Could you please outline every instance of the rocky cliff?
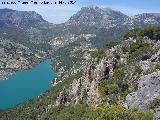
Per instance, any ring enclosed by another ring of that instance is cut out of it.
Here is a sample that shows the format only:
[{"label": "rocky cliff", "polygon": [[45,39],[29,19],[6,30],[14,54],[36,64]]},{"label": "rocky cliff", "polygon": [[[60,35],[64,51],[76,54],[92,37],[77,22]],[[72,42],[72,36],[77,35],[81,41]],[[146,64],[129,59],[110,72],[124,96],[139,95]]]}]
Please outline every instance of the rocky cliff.
[{"label": "rocky cliff", "polygon": [[126,99],[128,106],[133,107],[137,107],[142,110],[144,111],[149,109],[149,105],[156,99],[159,99],[160,95],[160,71],[156,71],[158,72],[154,72],[148,75],[145,75],[140,78],[138,82],[138,90],[136,92],[129,94],[126,98]]},{"label": "rocky cliff", "polygon": [[[139,44],[138,39],[134,39],[130,38],[130,39],[123,41],[123,43],[119,45],[114,46],[110,49],[105,50],[105,55],[101,58],[97,58],[91,59],[91,62],[87,63],[82,72],[82,77],[73,81],[69,88],[70,89],[65,89],[59,94],[57,98],[56,105],[64,104],[68,105],[69,104],[86,103],[92,106],[95,106],[101,103],[105,103],[110,104],[110,101],[105,100],[108,99],[112,100],[113,96],[117,97],[115,101],[118,104],[122,104],[127,107],[132,108],[136,107],[143,111],[149,110],[152,103],[160,97],[160,70],[159,66],[160,60],[160,56],[159,52],[160,46],[159,41],[150,39],[146,37],[143,38],[144,43],[142,44],[141,48],[137,48],[135,52],[132,53],[131,50],[133,44]],[[118,88],[111,88],[109,87],[116,84],[109,84],[105,94],[106,96],[104,97],[101,91],[102,90],[101,85],[102,82],[105,83],[104,81],[109,81],[111,80],[117,84]],[[135,58],[130,57],[139,51],[140,49],[141,53],[139,58],[139,56],[135,56]],[[149,50],[153,54],[151,55],[148,54]],[[147,52],[143,49],[147,46]],[[156,107],[157,110],[160,107]],[[126,50],[128,47],[128,51]],[[158,118],[158,113],[157,116]]]},{"label": "rocky cliff", "polygon": [[[159,56],[160,42],[159,43],[160,37],[158,27],[152,28],[152,27],[144,31],[133,30],[128,36],[123,42],[118,45],[109,44],[106,48],[98,50],[99,49],[93,49],[92,45],[101,44],[106,44],[106,41],[111,38],[107,36],[115,37],[116,29],[107,29],[110,28],[117,28],[126,26],[130,28],[134,27],[159,24],[159,14],[146,15],[144,14],[131,18],[119,12],[108,9],[101,9],[97,7],[90,7],[84,8],[78,14],[73,16],[68,22],[59,26],[50,26],[54,28],[49,29],[47,28],[42,30],[33,26],[39,25],[46,22],[39,15],[33,12],[27,12],[20,13],[17,11],[5,9],[1,11],[0,25],[6,29],[6,32],[2,28],[0,33],[3,38],[8,37],[11,39],[2,39],[6,42],[1,41],[2,53],[1,57],[12,53],[16,60],[20,57],[13,53],[19,53],[25,56],[29,51],[27,53],[28,48],[36,49],[36,54],[38,50],[42,55],[41,49],[51,53],[51,57],[55,47],[55,46],[61,51],[57,51],[57,56],[60,61],[56,64],[65,67],[68,65],[73,66],[70,73],[63,73],[64,75],[61,80],[56,82],[57,83],[53,88],[37,98],[20,105],[14,108],[0,113],[0,119],[4,120],[9,118],[13,120],[13,117],[19,119],[26,119],[30,118],[43,120],[43,116],[54,117],[55,109],[59,114],[59,110],[63,113],[61,106],[73,106],[79,103],[83,103],[94,107],[100,104],[111,105],[119,104],[131,111],[128,108],[136,107],[143,111],[151,109],[154,110],[158,118],[159,112],[159,72],[160,68],[159,66],[160,60]],[[115,110],[120,106],[115,106],[112,111],[115,116]],[[80,70],[82,73],[80,77],[75,73]],[[82,61],[82,69],[78,70],[77,64],[81,65]],[[21,28],[28,26],[30,27],[25,30]],[[86,57],[88,61],[84,64],[85,59],[81,59]],[[34,25],[31,24],[27,25],[33,20]],[[118,30],[118,34],[122,34],[122,31]],[[122,117],[124,113],[120,114],[120,120]],[[125,110],[123,109],[118,109],[118,115],[120,110]],[[4,56],[4,60],[8,62],[8,61]],[[125,116],[131,115],[130,112]],[[64,46],[64,42],[68,45]],[[14,43],[22,43],[17,45]],[[14,52],[12,48],[14,48],[16,52]],[[60,69],[61,71],[65,71],[64,69]],[[86,24],[86,27],[82,26]],[[2,63],[4,67],[6,65]],[[149,32],[153,30],[153,32]],[[105,114],[104,112],[100,112]]]},{"label": "rocky cliff", "polygon": [[99,87],[100,81],[104,80],[109,78],[109,77],[112,73],[117,64],[116,59],[111,60],[107,60],[107,58],[103,58],[102,60],[98,61],[99,60],[94,60],[87,64],[83,74],[82,77],[77,80],[73,81],[73,82],[69,90],[65,91],[65,93],[63,93],[61,92],[57,100],[57,104],[59,104],[71,101],[74,104],[84,100],[89,104],[91,105],[95,105],[102,102],[102,100],[100,96]]}]

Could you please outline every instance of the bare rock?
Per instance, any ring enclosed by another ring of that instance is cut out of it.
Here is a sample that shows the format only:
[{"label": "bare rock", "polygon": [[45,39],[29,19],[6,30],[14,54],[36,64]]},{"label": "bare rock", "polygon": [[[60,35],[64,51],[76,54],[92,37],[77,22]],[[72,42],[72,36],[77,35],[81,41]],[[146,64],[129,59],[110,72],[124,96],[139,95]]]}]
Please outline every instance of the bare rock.
[{"label": "bare rock", "polygon": [[129,94],[126,98],[127,105],[130,107],[134,107],[138,108],[143,111],[147,110],[151,102],[157,98],[160,97],[160,71],[156,72],[155,72],[151,74],[144,76],[141,77],[138,82],[138,90],[136,92]]}]

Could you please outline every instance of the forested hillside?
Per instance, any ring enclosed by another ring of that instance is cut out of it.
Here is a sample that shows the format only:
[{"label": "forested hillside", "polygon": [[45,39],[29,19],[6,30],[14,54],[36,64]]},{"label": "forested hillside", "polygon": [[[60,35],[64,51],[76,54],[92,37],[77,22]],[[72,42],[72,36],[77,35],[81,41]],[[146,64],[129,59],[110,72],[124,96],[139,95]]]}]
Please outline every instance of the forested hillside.
[{"label": "forested hillside", "polygon": [[153,26],[142,29],[135,29],[130,31],[125,34],[121,42],[113,41],[106,43],[105,47],[92,50],[88,52],[88,59],[85,63],[82,68],[75,73],[73,72],[66,74],[57,81],[63,81],[60,82],[42,95],[38,97],[28,101],[13,108],[0,112],[0,120],[32,120],[36,119],[43,120],[104,120],[115,120],[113,119],[122,120],[153,120],[160,117],[158,111],[160,104],[160,98],[159,100],[160,92],[160,45],[159,41],[160,35],[160,26]]}]

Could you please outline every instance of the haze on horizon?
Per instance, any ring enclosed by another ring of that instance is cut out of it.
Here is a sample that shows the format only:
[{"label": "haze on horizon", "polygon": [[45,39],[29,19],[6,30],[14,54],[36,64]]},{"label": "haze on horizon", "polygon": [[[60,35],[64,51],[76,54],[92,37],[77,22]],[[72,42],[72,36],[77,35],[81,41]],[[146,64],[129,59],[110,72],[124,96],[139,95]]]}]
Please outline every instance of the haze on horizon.
[{"label": "haze on horizon", "polygon": [[[18,0],[0,0],[0,9],[8,8],[11,9],[22,11],[35,11],[40,14],[41,14],[44,19],[52,23],[56,23],[55,24],[66,22],[71,16],[77,12],[83,7],[94,5],[99,7],[106,8],[111,8],[111,9],[119,11],[129,16],[132,16],[137,14],[146,13],[160,13],[160,9],[159,4],[160,6],[160,1],[158,0],[150,1],[152,0],[140,0],[142,1],[136,0],[114,0],[77,0],[75,5],[31,5],[33,4],[25,5],[19,5],[21,4],[15,5],[2,5],[1,2],[6,1],[11,2],[16,1]],[[48,0],[48,1],[52,2],[58,0]],[[21,2],[24,1],[32,1],[30,0],[21,0]],[[36,1],[44,1],[42,0],[33,0]],[[70,1],[68,0],[63,0],[66,1]]]}]

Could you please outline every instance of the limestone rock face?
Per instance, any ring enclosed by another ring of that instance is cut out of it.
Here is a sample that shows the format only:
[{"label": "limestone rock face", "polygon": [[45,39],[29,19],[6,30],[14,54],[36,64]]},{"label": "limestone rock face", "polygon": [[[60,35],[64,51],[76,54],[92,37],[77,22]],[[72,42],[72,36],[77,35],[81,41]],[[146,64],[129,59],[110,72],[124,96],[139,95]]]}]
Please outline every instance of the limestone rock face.
[{"label": "limestone rock face", "polygon": [[139,79],[138,84],[138,90],[136,92],[129,94],[126,98],[127,103],[129,107],[136,107],[143,111],[147,110],[151,102],[156,99],[160,97],[160,71],[156,72],[155,72],[151,74],[143,76]]},{"label": "limestone rock face", "polygon": [[[128,95],[121,99],[121,98],[117,100],[117,103],[123,104],[128,106],[126,107],[137,108],[140,110],[145,111],[149,110],[149,107],[151,103],[155,100],[160,98],[160,75],[159,66],[160,58],[158,49],[157,51],[156,51],[150,56],[146,59],[142,59],[136,60],[133,65],[133,63],[129,63],[127,62],[129,57],[129,52],[124,50],[123,48],[129,48],[131,42],[132,44],[135,40],[133,39],[128,39],[130,40],[125,40],[122,44],[118,45],[115,46],[110,49],[106,50],[105,53],[104,57],[101,59],[97,58],[92,60],[85,65],[84,66],[82,72],[82,76],[78,79],[73,80],[73,82],[68,89],[60,93],[57,99],[57,105],[62,104],[75,104],[79,102],[83,102],[89,104],[87,105],[95,106],[99,104],[103,103],[104,99],[102,95],[101,97],[100,90],[100,85],[101,81],[108,80],[118,80],[123,82],[124,81],[129,86],[128,90],[132,91],[134,93],[127,93]],[[116,70],[120,70],[124,72],[124,76],[116,78]],[[158,46],[158,42],[156,41],[155,41],[154,45]],[[159,111],[157,107],[157,113],[156,111],[157,116],[159,115]],[[133,90],[132,86],[135,85],[134,89]],[[147,42],[147,43],[150,42],[149,38]]]},{"label": "limestone rock face", "polygon": [[160,61],[160,49],[157,54],[156,54],[151,57],[151,61],[155,61],[156,62]]},{"label": "limestone rock face", "polygon": [[57,104],[63,103],[61,102],[64,101],[66,95],[67,96],[68,96],[65,102],[68,103],[66,102],[76,103],[80,101],[80,100],[84,101],[85,100],[87,104],[94,105],[95,105],[102,102],[102,100],[99,91],[99,84],[101,80],[105,80],[109,78],[110,74],[111,75],[117,64],[117,62],[116,58],[109,60],[105,58],[104,57],[101,61],[94,60],[86,65],[85,69],[82,71],[84,71],[82,77],[77,80],[74,80],[71,86],[64,94],[60,93],[58,98],[57,100]]},{"label": "limestone rock face", "polygon": [[156,116],[157,120],[160,120],[160,107],[156,109]]}]

